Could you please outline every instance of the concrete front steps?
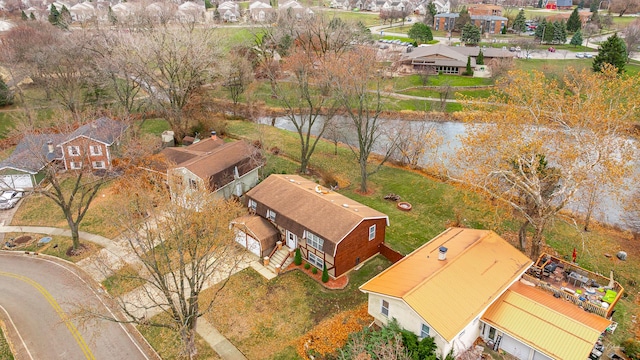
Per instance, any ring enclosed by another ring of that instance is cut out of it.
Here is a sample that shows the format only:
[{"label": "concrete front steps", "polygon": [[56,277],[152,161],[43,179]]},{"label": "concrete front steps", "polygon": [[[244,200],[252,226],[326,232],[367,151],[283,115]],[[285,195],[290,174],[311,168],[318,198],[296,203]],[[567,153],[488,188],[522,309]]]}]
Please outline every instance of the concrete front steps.
[{"label": "concrete front steps", "polygon": [[[276,269],[276,265],[280,265],[285,258],[290,252],[290,250],[287,246],[282,246],[282,248],[275,252],[271,258],[270,257],[269,264],[265,267],[275,274],[280,273]],[[287,259],[282,266],[280,270],[284,269],[292,263],[294,259],[294,254],[292,251],[291,254]]]}]

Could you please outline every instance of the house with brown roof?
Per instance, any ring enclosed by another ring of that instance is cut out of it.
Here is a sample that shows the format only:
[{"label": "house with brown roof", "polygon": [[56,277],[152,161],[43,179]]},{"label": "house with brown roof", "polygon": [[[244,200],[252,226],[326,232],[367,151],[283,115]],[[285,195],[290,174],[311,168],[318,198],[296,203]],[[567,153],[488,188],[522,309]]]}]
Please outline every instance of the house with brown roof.
[{"label": "house with brown roof", "polygon": [[461,75],[465,72],[468,58],[471,57],[471,67],[476,68],[476,59],[481,49],[486,62],[494,58],[513,58],[515,55],[510,51],[494,48],[466,47],[453,47],[440,44],[436,45],[419,47],[408,53],[403,53],[399,61],[398,71],[402,73],[425,72],[433,74],[440,74],[438,73]]},{"label": "house with brown roof", "polygon": [[[613,324],[607,317],[616,300],[611,300],[611,305],[605,305],[597,295],[574,296],[570,293],[595,292],[592,281],[602,283],[604,279],[571,263],[560,264],[560,259],[547,257],[534,265],[531,260],[495,233],[488,230],[450,228],[361,286],[360,290],[368,294],[368,310],[380,326],[395,318],[401,326],[421,337],[433,337],[438,349],[438,356],[444,358],[451,350],[456,357],[471,348],[481,340],[487,347],[509,353],[519,359],[551,359],[582,360],[588,358],[597,345],[600,335]],[[572,274],[578,272],[585,275],[564,277],[562,288],[550,288],[548,279],[555,280],[555,273],[563,273],[563,268]],[[618,299],[623,289],[614,281],[610,291],[617,293],[612,298]],[[527,273],[536,268],[540,268],[539,279]]]},{"label": "house with brown roof", "polygon": [[[260,225],[248,224],[247,227],[251,229],[266,225],[265,220],[275,229],[278,236],[266,242],[262,236],[246,233],[246,239],[250,236],[255,239],[254,244],[259,243],[261,247],[253,253],[264,254],[266,250],[273,247],[273,240],[280,240],[289,253],[299,248],[303,257],[307,262],[321,270],[326,265],[329,275],[335,279],[378,253],[385,238],[385,231],[389,223],[388,216],[300,176],[294,175],[274,175],[267,178],[246,194],[248,207],[254,218],[258,217],[262,218]],[[242,242],[244,229],[236,226],[237,234]],[[266,236],[271,237],[272,233],[265,231]],[[247,224],[246,218],[243,222]]]},{"label": "house with brown roof", "polygon": [[211,137],[194,143],[185,147],[173,147],[165,148],[161,153],[169,161],[174,164],[166,171],[172,196],[177,197],[181,191],[188,191],[202,189],[206,189],[218,196],[227,199],[233,196],[241,196],[258,183],[258,172],[263,164],[263,159],[258,149],[244,141],[225,142],[212,131]]}]

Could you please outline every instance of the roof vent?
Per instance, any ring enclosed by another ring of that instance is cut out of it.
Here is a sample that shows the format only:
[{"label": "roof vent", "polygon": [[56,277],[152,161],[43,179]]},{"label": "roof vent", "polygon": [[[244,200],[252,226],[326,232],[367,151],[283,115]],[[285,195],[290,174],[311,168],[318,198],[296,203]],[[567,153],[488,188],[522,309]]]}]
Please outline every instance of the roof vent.
[{"label": "roof vent", "polygon": [[293,183],[296,181],[293,179],[288,180]]},{"label": "roof vent", "polygon": [[446,254],[448,250],[446,247],[442,246],[440,248],[439,246],[439,251],[438,260],[442,261],[446,260]]},{"label": "roof vent", "polygon": [[358,212],[358,209],[354,209],[355,212]]},{"label": "roof vent", "polygon": [[349,207],[349,205],[345,203],[341,205],[344,207],[347,208]]}]

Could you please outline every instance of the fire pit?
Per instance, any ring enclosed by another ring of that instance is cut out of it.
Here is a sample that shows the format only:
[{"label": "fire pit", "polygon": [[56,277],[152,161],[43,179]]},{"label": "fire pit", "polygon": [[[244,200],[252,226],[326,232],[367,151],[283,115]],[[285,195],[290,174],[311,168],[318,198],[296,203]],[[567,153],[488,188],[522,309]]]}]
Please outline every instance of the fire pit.
[{"label": "fire pit", "polygon": [[406,202],[398,202],[397,204],[397,208],[403,211],[409,211],[412,209],[412,205],[410,203]]}]

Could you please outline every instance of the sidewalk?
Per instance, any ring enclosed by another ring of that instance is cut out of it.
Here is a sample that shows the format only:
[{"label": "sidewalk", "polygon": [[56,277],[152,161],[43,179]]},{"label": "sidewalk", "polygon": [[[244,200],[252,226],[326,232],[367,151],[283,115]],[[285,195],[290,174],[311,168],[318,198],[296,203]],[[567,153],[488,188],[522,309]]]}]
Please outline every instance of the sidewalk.
[{"label": "sidewalk", "polygon": [[[102,250],[88,258],[79,261],[76,265],[91,276],[96,282],[101,283],[108,275],[104,269],[115,265],[118,269],[126,264],[135,264],[140,261],[130,250],[125,240],[113,240],[102,236],[83,232],[79,233],[81,239],[102,246]],[[197,332],[218,354],[223,360],[247,360],[244,355],[210,323],[203,316],[198,321]],[[70,230],[51,227],[25,226],[10,226],[0,225],[0,233],[21,232],[63,236],[71,236]],[[139,308],[143,309],[148,301],[144,301],[141,296],[149,290],[142,288],[138,288],[123,296],[126,298],[138,300],[140,304]],[[257,260],[245,261],[233,271],[231,275],[253,264]],[[212,286],[223,279],[218,275],[207,282],[204,289]],[[160,312],[159,308],[155,308],[156,311],[146,311],[148,316],[152,316]]]}]

